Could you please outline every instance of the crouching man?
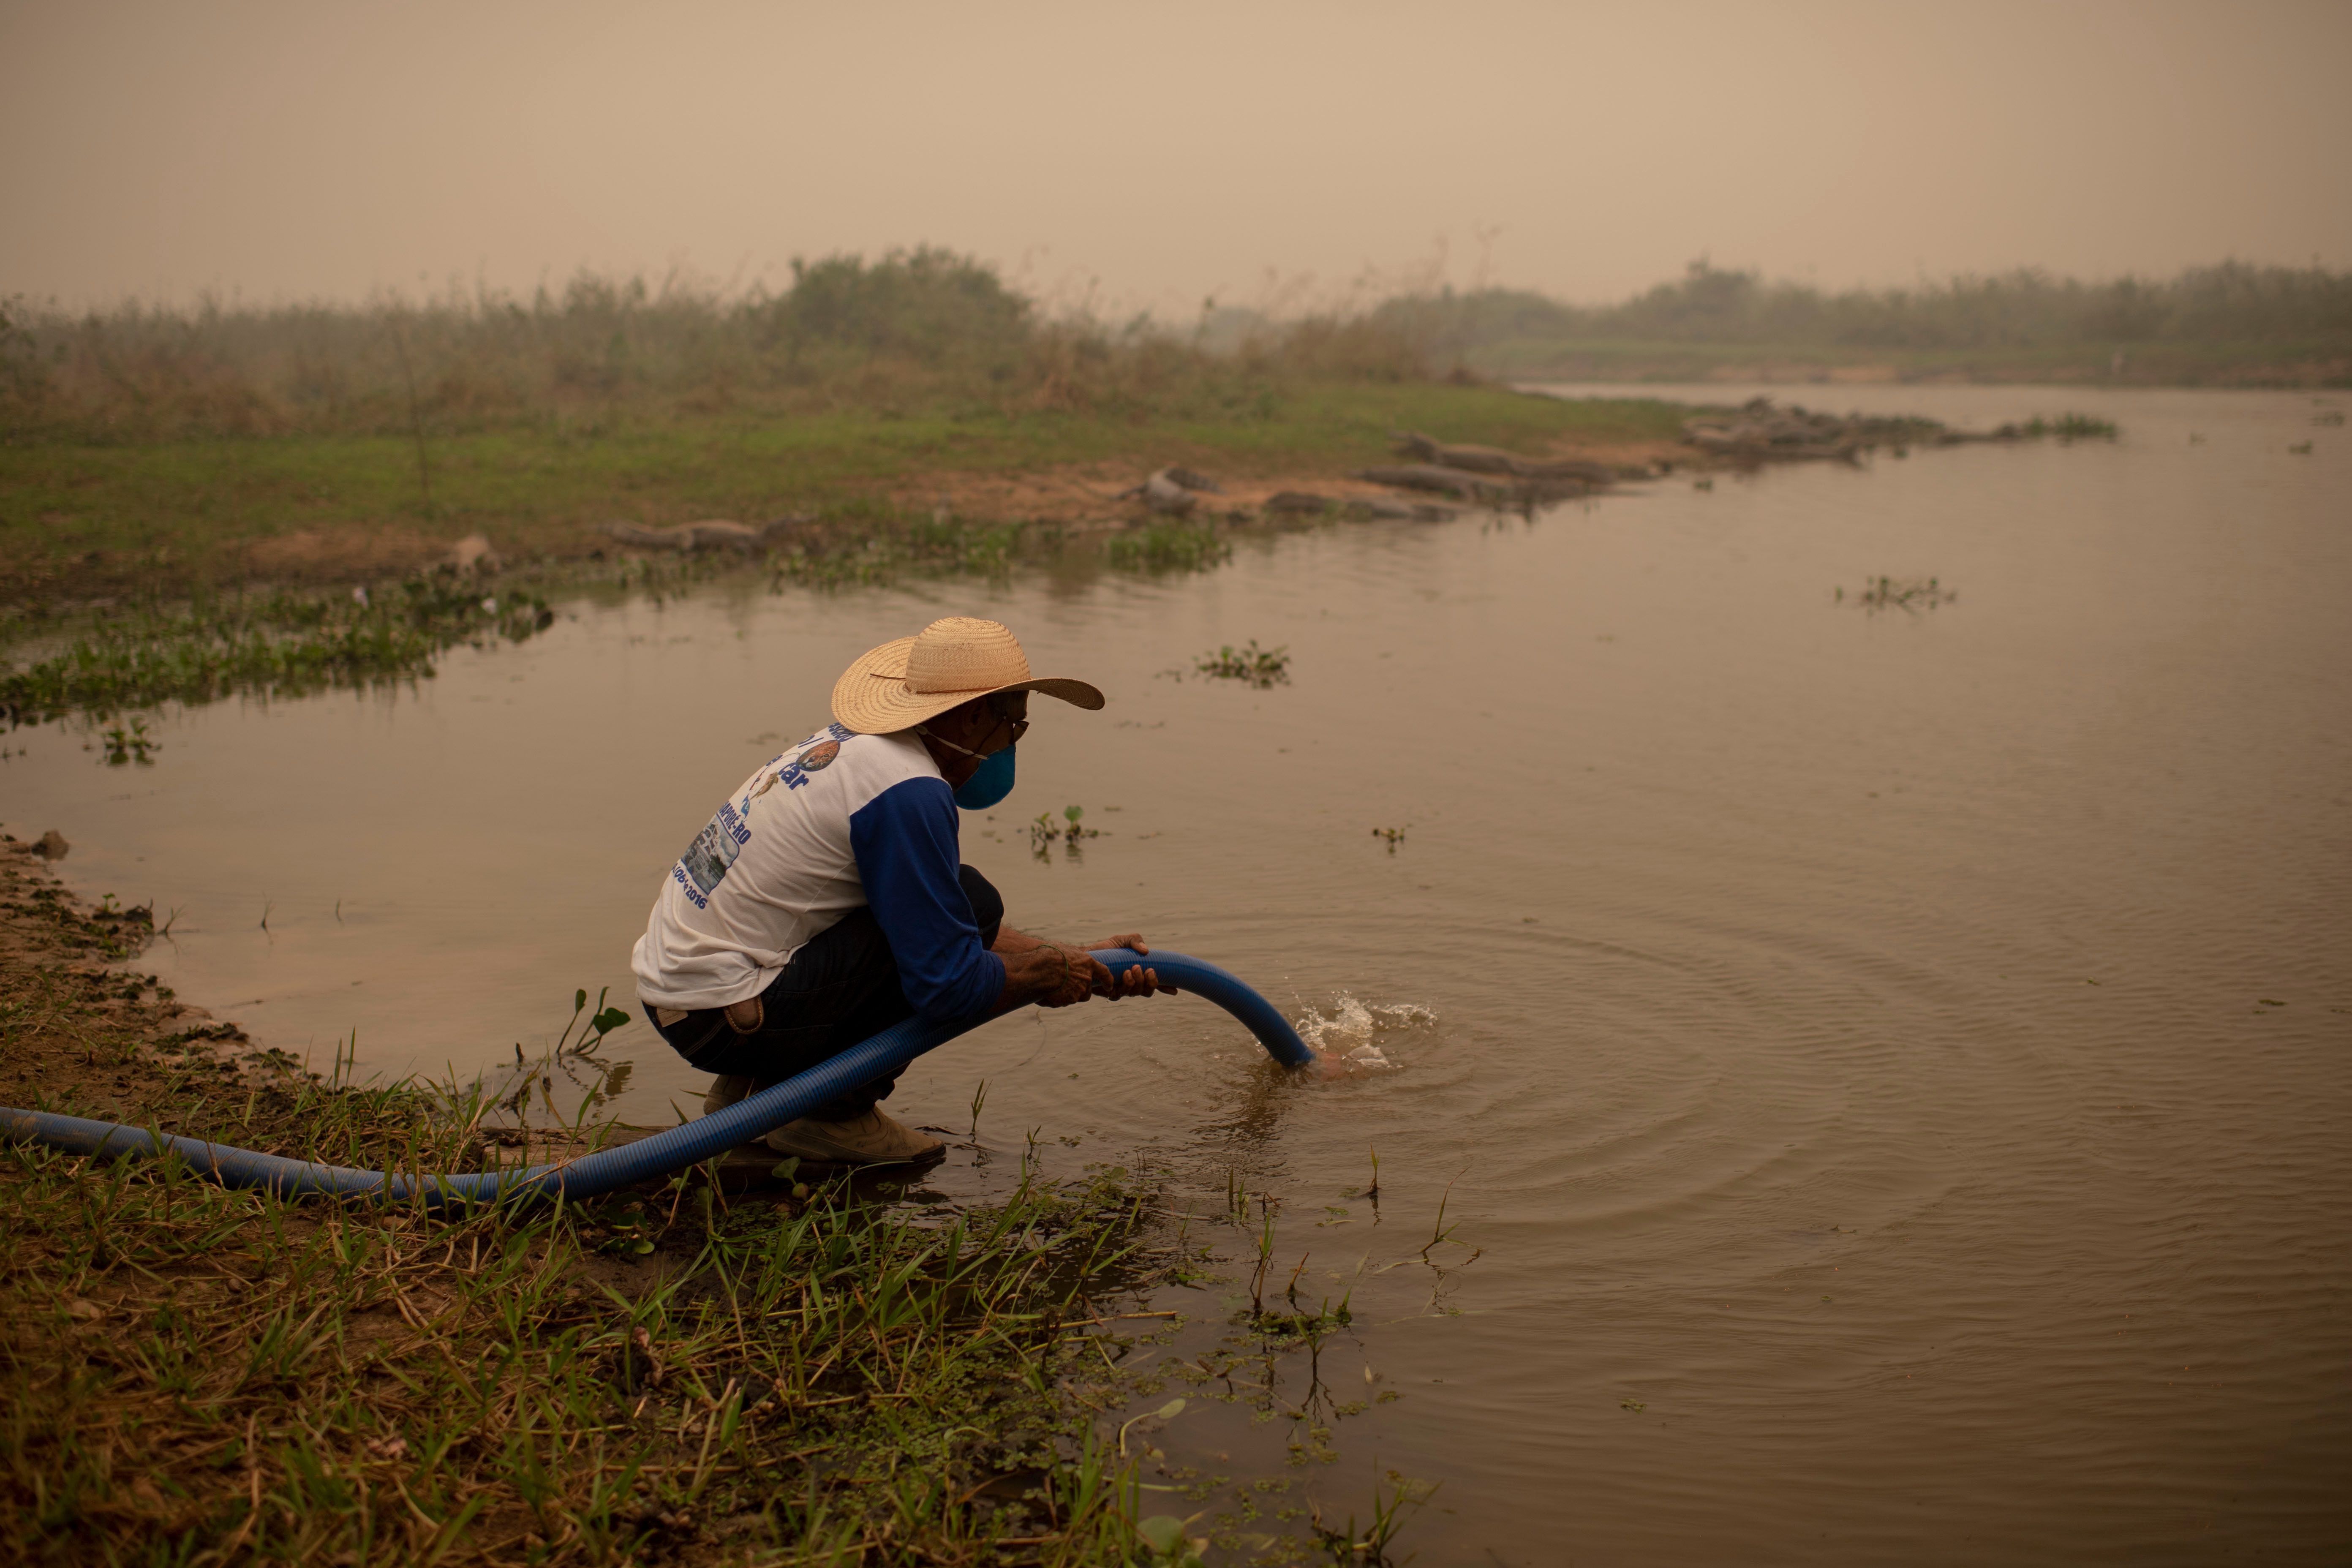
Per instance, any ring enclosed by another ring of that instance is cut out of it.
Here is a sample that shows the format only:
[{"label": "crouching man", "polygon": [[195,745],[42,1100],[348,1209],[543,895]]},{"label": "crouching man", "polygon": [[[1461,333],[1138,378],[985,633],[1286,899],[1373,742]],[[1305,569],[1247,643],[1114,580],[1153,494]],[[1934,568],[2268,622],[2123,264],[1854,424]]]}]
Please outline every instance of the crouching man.
[{"label": "crouching man", "polygon": [[[987,1016],[1034,1002],[1047,1007],[1164,991],[1152,969],[1132,968],[1118,981],[1085,949],[1032,937],[1008,927],[997,889],[960,858],[958,809],[992,806],[1009,792],[1033,690],[1091,710],[1105,705],[1099,689],[1077,679],[1034,677],[1013,634],[994,621],[953,616],[867,652],[839,679],[832,698],[835,724],[762,765],[720,808],[667,874],[633,960],[640,997],[660,1035],[694,1067],[715,1075],[706,1114],[806,1069],[912,1016],[944,1023]],[[774,1151],[814,1161],[854,1164],[920,1160],[944,1148],[881,1110],[898,1073],[867,1082],[768,1135]],[[1131,932],[1092,944],[1149,951]]]}]

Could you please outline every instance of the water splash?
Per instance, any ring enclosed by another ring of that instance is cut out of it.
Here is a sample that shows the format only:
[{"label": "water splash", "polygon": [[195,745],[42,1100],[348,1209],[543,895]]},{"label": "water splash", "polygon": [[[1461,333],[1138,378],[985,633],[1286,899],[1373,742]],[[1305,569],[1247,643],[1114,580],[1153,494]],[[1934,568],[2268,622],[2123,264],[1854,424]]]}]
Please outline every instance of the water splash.
[{"label": "water splash", "polygon": [[1433,1010],[1417,1004],[1369,1004],[1343,992],[1326,1007],[1311,1011],[1296,1022],[1298,1032],[1327,1070],[1369,1070],[1394,1067],[1379,1042],[1379,1037],[1389,1031],[1433,1025],[1437,1019]]}]

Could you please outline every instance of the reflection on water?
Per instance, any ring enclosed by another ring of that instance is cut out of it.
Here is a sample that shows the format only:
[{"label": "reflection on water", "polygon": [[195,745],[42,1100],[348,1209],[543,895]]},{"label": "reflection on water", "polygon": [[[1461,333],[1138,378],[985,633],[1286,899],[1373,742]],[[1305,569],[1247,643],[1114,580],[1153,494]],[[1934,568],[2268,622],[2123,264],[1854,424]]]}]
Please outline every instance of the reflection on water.
[{"label": "reflection on water", "polygon": [[[627,954],[663,871],[775,735],[808,732],[851,657],[951,610],[1008,620],[1038,662],[1103,684],[1107,713],[1040,709],[1016,795],[964,838],[1022,926],[1084,939],[1123,929],[1232,966],[1314,1029],[1347,1071],[1287,1079],[1214,1009],[1181,997],[1004,1019],[915,1066],[893,1107],[961,1139],[936,1189],[984,1193],[1032,1142],[1057,1161],[1150,1160],[1228,1257],[1247,1258],[1244,1228],[1214,1220],[1236,1189],[1276,1200],[1280,1269],[1305,1302],[1353,1291],[1351,1330],[1279,1373],[1285,1410],[1368,1392],[1336,1439],[1341,1462],[1287,1470],[1284,1440],[1213,1406],[1157,1432],[1171,1465],[1272,1464],[1335,1516],[1361,1511],[1375,1465],[1444,1485],[1407,1542],[1434,1563],[2321,1559],[2351,1532],[2352,1328],[2345,1318],[2352,839],[2346,453],[2303,395],[1841,387],[1835,400],[1983,425],[2074,405],[2123,425],[2115,446],[1977,447],[1650,488],[1521,521],[1346,526],[1256,542],[1209,576],[772,596],[741,584],[673,601],[586,607],[526,647],[457,658],[417,693],[173,716],[154,769],[110,771],[55,728],[2,772],[10,832],[65,831],[79,884],[182,912],[147,965],[270,1043],[319,1055],[355,1029],[363,1068],[474,1072],[553,1039],[580,986],[628,995]],[[660,1123],[695,1110],[704,1081],[654,1047],[638,1022],[603,1048],[634,1062],[622,1113]],[[1264,690],[1164,673],[1247,638],[1289,649],[1291,683]],[[1212,1324],[1169,1348],[1213,1370],[1233,1268],[1221,1283],[1165,1292]],[[1032,856],[1025,823],[1076,804],[1102,833],[1079,856]],[[1933,612],[1858,610],[1852,595],[1880,575],[1957,592]]]}]

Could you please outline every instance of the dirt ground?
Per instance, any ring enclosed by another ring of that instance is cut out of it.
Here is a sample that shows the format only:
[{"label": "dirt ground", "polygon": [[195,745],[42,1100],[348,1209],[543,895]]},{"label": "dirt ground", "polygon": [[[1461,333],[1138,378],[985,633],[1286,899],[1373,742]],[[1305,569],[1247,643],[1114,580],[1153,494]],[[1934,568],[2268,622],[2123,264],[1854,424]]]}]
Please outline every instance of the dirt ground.
[{"label": "dirt ground", "polygon": [[66,890],[39,843],[0,833],[0,1104],[33,1109],[61,1097],[118,1120],[141,1121],[167,1109],[163,1056],[207,1058],[222,1073],[236,1074],[252,1052],[244,1032],[174,998],[171,990],[135,970],[135,958],[152,937],[152,918],[144,909],[92,908]]}]

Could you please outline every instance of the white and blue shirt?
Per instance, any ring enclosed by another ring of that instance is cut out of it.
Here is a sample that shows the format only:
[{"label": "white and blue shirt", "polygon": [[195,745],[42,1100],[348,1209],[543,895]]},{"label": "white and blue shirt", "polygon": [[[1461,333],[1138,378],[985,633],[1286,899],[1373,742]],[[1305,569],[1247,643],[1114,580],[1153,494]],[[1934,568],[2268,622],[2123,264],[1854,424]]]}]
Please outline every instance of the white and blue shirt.
[{"label": "white and blue shirt", "polygon": [[973,1017],[993,1005],[1005,984],[1003,962],[982,947],[973,913],[960,881],[959,816],[949,784],[914,731],[863,735],[835,724],[762,765],[719,810],[670,869],[632,957],[640,997],[649,1005],[689,1010],[723,1006],[761,993],[803,946],[856,909],[870,906],[888,942],[907,996],[921,1017],[942,1023]]}]

